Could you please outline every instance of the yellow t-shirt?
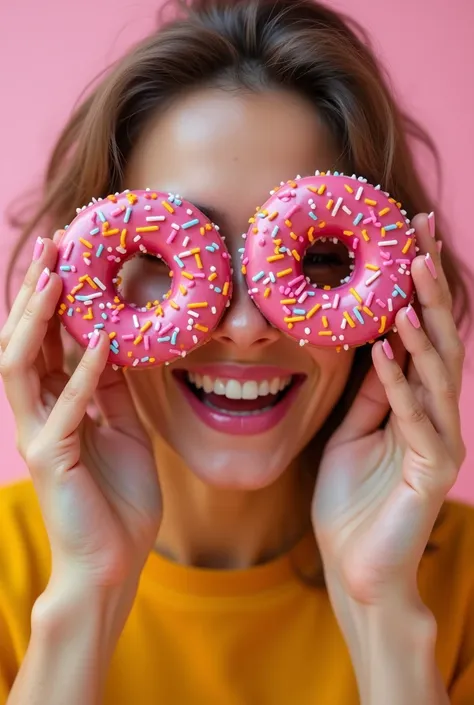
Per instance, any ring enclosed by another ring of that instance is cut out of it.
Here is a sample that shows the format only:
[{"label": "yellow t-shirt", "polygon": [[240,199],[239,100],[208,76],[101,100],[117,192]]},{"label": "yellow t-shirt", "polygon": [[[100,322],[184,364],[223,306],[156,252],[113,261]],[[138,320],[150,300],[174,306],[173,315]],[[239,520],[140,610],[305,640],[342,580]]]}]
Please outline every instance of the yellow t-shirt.
[{"label": "yellow t-shirt", "polygon": [[[295,576],[294,562],[299,563],[312,548],[309,536],[290,553],[266,564],[246,570],[223,571],[181,566],[152,552],[146,564],[134,606],[115,651],[108,676],[104,705],[275,705],[358,705],[359,699],[349,656],[324,588],[308,588]],[[437,659],[453,705],[474,705],[474,507],[448,501],[445,518],[432,537],[438,549],[422,558],[419,575],[420,594],[438,620]],[[31,606],[47,584],[50,568],[50,549],[32,482],[24,481],[0,489],[0,705],[4,705],[29,643]]]}]

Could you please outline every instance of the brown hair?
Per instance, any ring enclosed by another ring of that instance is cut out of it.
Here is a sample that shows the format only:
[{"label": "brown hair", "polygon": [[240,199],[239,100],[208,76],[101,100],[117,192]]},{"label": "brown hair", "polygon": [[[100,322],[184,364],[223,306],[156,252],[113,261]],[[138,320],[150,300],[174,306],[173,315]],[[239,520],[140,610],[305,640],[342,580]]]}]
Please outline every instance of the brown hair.
[{"label": "brown hair", "polygon": [[[346,173],[362,175],[372,183],[379,184],[402,202],[409,215],[432,211],[432,203],[415,168],[409,145],[410,139],[422,143],[432,154],[439,172],[439,159],[434,145],[423,129],[397,107],[363,29],[354,21],[316,2],[306,0],[176,0],[173,19],[144,40],[100,77],[100,81],[74,112],[55,146],[46,173],[40,202],[27,222],[13,221],[22,232],[11,258],[6,284],[9,300],[13,269],[26,242],[39,226],[50,232],[73,220],[76,207],[88,203],[91,199],[121,190],[125,163],[144,125],[154,113],[185,91],[208,85],[261,90],[276,88],[297,91],[311,101],[334,135]],[[325,441],[349,407],[371,363],[369,349],[367,345],[356,352],[357,371],[318,437],[305,450],[314,472]],[[459,325],[469,312],[469,297],[462,276],[463,267],[454,255],[442,228],[443,222],[437,205],[438,238],[443,231],[443,264],[453,297],[456,318]]]}]

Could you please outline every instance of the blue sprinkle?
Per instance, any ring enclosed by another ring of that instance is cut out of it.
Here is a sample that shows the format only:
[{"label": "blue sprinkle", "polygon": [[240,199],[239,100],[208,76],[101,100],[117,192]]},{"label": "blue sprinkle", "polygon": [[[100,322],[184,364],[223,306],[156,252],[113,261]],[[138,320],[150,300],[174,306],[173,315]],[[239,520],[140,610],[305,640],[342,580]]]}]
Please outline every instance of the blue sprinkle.
[{"label": "blue sprinkle", "polygon": [[96,257],[100,257],[104,248],[104,246],[101,242],[98,247],[96,253]]},{"label": "blue sprinkle", "polygon": [[98,210],[98,214],[101,221],[105,223],[106,221],[107,223],[107,219],[106,217],[102,211]]},{"label": "blue sprinkle", "polygon": [[357,226],[364,216],[363,217],[363,213],[359,213],[356,217],[353,222],[353,225]]},{"label": "blue sprinkle", "polygon": [[386,230],[385,231],[397,230],[398,228],[399,227],[395,224],[391,224],[393,225],[387,225],[382,227]]},{"label": "blue sprinkle", "polygon": [[206,245],[205,249],[213,253],[215,250],[213,246],[211,245]]},{"label": "blue sprinkle", "polygon": [[353,312],[356,317],[359,321],[360,323],[364,324],[365,322],[359,310],[355,307],[353,310]]},{"label": "blue sprinkle", "polygon": [[126,212],[124,218],[124,223],[128,223],[130,219],[132,213],[132,209],[131,207],[127,207]]},{"label": "blue sprinkle", "polygon": [[104,320],[108,320],[108,316],[104,311],[101,315],[101,316]]},{"label": "blue sprinkle", "polygon": [[310,290],[310,291],[305,292],[310,296],[315,296],[316,294],[316,292]]},{"label": "blue sprinkle", "polygon": [[98,226],[90,231],[90,235],[93,236],[94,236],[100,233],[100,229]]},{"label": "blue sprinkle", "polygon": [[403,298],[406,298],[407,296],[405,292],[396,284],[394,288]]},{"label": "blue sprinkle", "polygon": [[68,317],[69,316],[72,316],[74,312],[74,309],[71,307],[70,307],[67,312]]},{"label": "blue sprinkle", "polygon": [[178,331],[174,331],[171,337],[171,345],[175,346],[177,338],[178,334]]},{"label": "blue sprinkle", "polygon": [[258,281],[265,276],[265,272],[262,270],[257,274],[252,277],[252,280],[256,282]]},{"label": "blue sprinkle", "polygon": [[171,340],[170,336],[167,336],[163,337],[157,338],[157,342],[161,343],[165,342],[169,342]]},{"label": "blue sprinkle", "polygon": [[262,212],[259,212],[257,215],[258,218],[265,218],[266,216],[266,214]]},{"label": "blue sprinkle", "polygon": [[306,310],[304,309],[295,309],[297,308],[293,309],[293,315],[306,315]]},{"label": "blue sprinkle", "polygon": [[278,224],[277,226],[275,226],[271,234],[272,239],[274,239],[278,233],[280,228],[279,228]]},{"label": "blue sprinkle", "polygon": [[61,265],[60,268],[61,271],[67,271],[65,272],[71,271],[71,266],[69,265]]},{"label": "blue sprinkle", "polygon": [[94,324],[94,328],[101,329],[103,329],[105,326],[105,324],[101,323],[96,323],[98,324]]},{"label": "blue sprinkle", "polygon": [[117,348],[116,348],[111,344],[109,347],[109,348],[113,353],[118,354],[118,352],[119,352]]},{"label": "blue sprinkle", "polygon": [[195,225],[199,224],[199,219],[196,218],[183,224],[181,227],[183,228],[181,229],[187,229]]},{"label": "blue sprinkle", "polygon": [[185,266],[181,259],[176,255],[174,257],[175,262],[176,261],[180,268],[184,268]]},{"label": "blue sprinkle", "polygon": [[217,293],[222,293],[222,289],[218,287],[214,287],[214,291]]},{"label": "blue sprinkle", "polygon": [[119,345],[116,339],[113,339],[111,342],[111,344],[113,347],[118,349],[119,347]]},{"label": "blue sprinkle", "polygon": [[171,194],[170,194],[167,200],[171,203],[174,203],[175,199],[175,195]]},{"label": "blue sprinkle", "polygon": [[213,243],[210,244],[215,248],[215,250],[219,250],[219,246],[218,243],[213,242]]},{"label": "blue sprinkle", "polygon": [[269,272],[269,276],[272,283],[275,283],[276,281],[276,280],[275,276],[273,272]]},{"label": "blue sprinkle", "polygon": [[395,290],[394,290],[391,295],[393,296],[391,297],[395,297],[394,298],[398,296],[398,292]]},{"label": "blue sprinkle", "polygon": [[313,220],[317,221],[318,219],[318,218],[311,209],[308,214]]},{"label": "blue sprinkle", "polygon": [[149,356],[147,356],[142,358],[141,357],[140,362],[144,363],[149,361],[150,360]]}]

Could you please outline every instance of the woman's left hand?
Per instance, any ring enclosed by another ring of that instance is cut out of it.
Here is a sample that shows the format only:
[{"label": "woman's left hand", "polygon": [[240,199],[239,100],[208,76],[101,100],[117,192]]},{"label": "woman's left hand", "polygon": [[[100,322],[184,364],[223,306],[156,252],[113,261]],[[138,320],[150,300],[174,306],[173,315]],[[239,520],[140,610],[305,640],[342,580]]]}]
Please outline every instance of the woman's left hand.
[{"label": "woman's left hand", "polygon": [[[453,319],[451,298],[434,234],[434,222],[423,213],[413,219],[419,252],[412,264],[412,274],[421,311],[422,325],[411,305],[398,312],[396,319],[397,334],[390,335],[394,356],[390,344],[377,341],[372,348],[373,365],[344,421],[328,442],[320,466],[313,502],[313,523],[326,573],[351,600],[363,604],[384,604],[396,590],[417,595],[416,579],[418,566],[447,493],[452,488],[465,455],[465,448],[461,434],[459,406],[464,349]],[[389,413],[389,420],[383,429],[379,426]],[[403,370],[409,354],[407,375]]]}]

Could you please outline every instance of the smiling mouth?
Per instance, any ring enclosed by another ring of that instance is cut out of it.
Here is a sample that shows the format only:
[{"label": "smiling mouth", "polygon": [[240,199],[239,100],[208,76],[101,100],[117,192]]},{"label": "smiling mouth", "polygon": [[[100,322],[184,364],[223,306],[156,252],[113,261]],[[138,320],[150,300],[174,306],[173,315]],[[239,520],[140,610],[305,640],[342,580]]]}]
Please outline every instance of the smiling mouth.
[{"label": "smiling mouth", "polygon": [[199,401],[212,411],[234,417],[259,416],[275,409],[287,396],[297,383],[303,380],[304,375],[293,375],[258,381],[254,380],[248,380],[224,379],[182,370],[178,370],[174,373],[193,395]]}]

